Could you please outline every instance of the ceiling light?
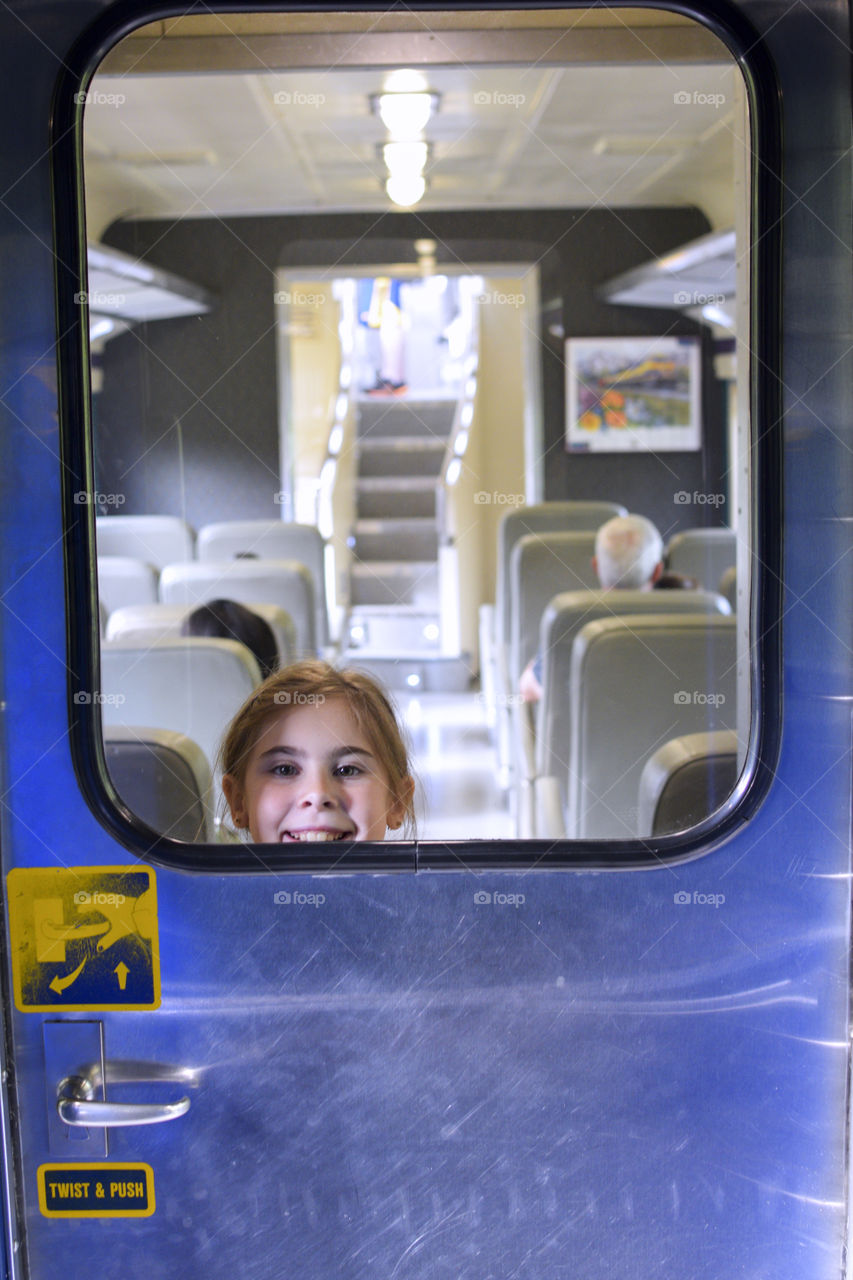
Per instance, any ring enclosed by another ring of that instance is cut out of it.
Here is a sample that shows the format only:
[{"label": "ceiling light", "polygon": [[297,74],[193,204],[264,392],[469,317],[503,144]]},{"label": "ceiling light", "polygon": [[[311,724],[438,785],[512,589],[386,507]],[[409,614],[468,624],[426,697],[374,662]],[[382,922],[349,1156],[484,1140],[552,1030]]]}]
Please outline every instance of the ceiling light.
[{"label": "ceiling light", "polygon": [[426,184],[422,175],[418,174],[393,176],[387,179],[385,186],[387,194],[394,204],[404,207],[409,207],[421,200],[425,192]]},{"label": "ceiling light", "polygon": [[398,141],[388,143],[383,146],[383,159],[391,177],[403,177],[422,174],[427,162],[428,154],[428,143],[421,141]]},{"label": "ceiling light", "polygon": [[406,140],[416,138],[425,127],[438,102],[438,95],[426,92],[418,93],[385,93],[371,97],[371,106],[380,116],[386,128],[395,140]]},{"label": "ceiling light", "polygon": [[387,75],[383,82],[383,93],[413,93],[426,92],[428,88],[428,83],[422,72],[414,69],[406,68],[396,68]]}]

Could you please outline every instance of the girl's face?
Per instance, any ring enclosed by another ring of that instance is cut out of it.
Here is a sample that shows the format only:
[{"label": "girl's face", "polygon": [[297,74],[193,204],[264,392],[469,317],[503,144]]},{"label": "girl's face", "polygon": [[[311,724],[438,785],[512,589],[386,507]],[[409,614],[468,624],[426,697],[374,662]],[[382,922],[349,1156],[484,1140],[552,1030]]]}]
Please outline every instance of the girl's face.
[{"label": "girl's face", "polygon": [[334,697],[319,703],[292,707],[270,719],[249,755],[242,786],[230,774],[223,777],[223,786],[235,825],[248,828],[254,841],[271,843],[385,839],[386,828],[398,829],[405,815],[405,803],[392,797],[388,779],[344,698]]}]

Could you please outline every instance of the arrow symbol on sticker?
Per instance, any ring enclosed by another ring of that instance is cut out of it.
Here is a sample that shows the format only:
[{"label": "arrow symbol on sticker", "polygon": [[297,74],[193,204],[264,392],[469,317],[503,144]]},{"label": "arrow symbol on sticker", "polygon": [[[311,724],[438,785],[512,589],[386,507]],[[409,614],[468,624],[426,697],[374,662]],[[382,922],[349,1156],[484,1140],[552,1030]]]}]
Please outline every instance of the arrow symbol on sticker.
[{"label": "arrow symbol on sticker", "polygon": [[122,960],[116,967],[114,971],[117,975],[120,989],[125,991],[126,987],[127,977],[130,971],[127,965]]},{"label": "arrow symbol on sticker", "polygon": [[86,962],[85,956],[80,964],[71,974],[61,979],[58,975],[53,978],[49,984],[50,988],[60,995],[74,982],[81,972]]}]

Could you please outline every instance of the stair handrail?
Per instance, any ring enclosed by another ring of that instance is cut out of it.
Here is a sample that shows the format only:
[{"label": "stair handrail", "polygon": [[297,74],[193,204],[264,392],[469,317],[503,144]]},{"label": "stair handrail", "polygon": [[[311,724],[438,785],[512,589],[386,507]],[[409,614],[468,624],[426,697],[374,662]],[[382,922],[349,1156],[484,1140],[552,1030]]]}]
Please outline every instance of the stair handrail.
[{"label": "stair handrail", "polygon": [[464,377],[461,393],[456,403],[452,425],[447,440],[439,476],[436,499],[436,508],[439,545],[452,544],[453,536],[447,518],[447,490],[455,485],[459,477],[469,442],[474,417],[478,380],[478,358],[475,347],[475,333],[473,333],[463,365]]},{"label": "stair handrail", "polygon": [[[349,566],[354,515],[355,400],[353,392],[353,344],[352,299],[343,298],[339,328],[341,355],[337,392],[332,410],[324,457],[316,484],[314,522],[325,542],[327,600],[330,623],[334,638],[338,637],[349,606]],[[341,508],[345,503],[348,509],[342,513]]]}]

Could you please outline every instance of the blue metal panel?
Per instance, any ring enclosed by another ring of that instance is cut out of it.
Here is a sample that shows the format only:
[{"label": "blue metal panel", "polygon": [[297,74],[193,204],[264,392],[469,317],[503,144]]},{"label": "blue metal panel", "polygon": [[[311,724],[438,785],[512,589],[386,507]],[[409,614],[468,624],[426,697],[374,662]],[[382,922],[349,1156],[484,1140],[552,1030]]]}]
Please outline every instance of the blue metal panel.
[{"label": "blue metal panel", "polygon": [[[490,872],[453,871],[361,877],[194,876],[158,869],[163,1002],[159,1012],[103,1015],[108,1057],[180,1063],[202,1070],[187,1117],[159,1128],[116,1131],[109,1158],[152,1165],[158,1209],[149,1220],[47,1221],[38,1210],[34,1169],[48,1157],[40,1015],[12,1013],[24,1248],[35,1280],[57,1274],[210,1277],[542,1277],[838,1280],[844,1249],[849,916],[851,455],[849,181],[843,158],[850,141],[848,13],[839,2],[797,5],[744,3],[779,64],[785,111],[784,422],[786,465],[783,749],[768,797],[758,813],[688,862],[629,870]],[[4,867],[133,862],[87,809],[70,758],[55,375],[48,130],[50,92],[61,58],[95,5],[16,3],[0,11],[7,131],[0,159],[2,417]],[[274,901],[281,887],[324,897],[318,905]]]}]

